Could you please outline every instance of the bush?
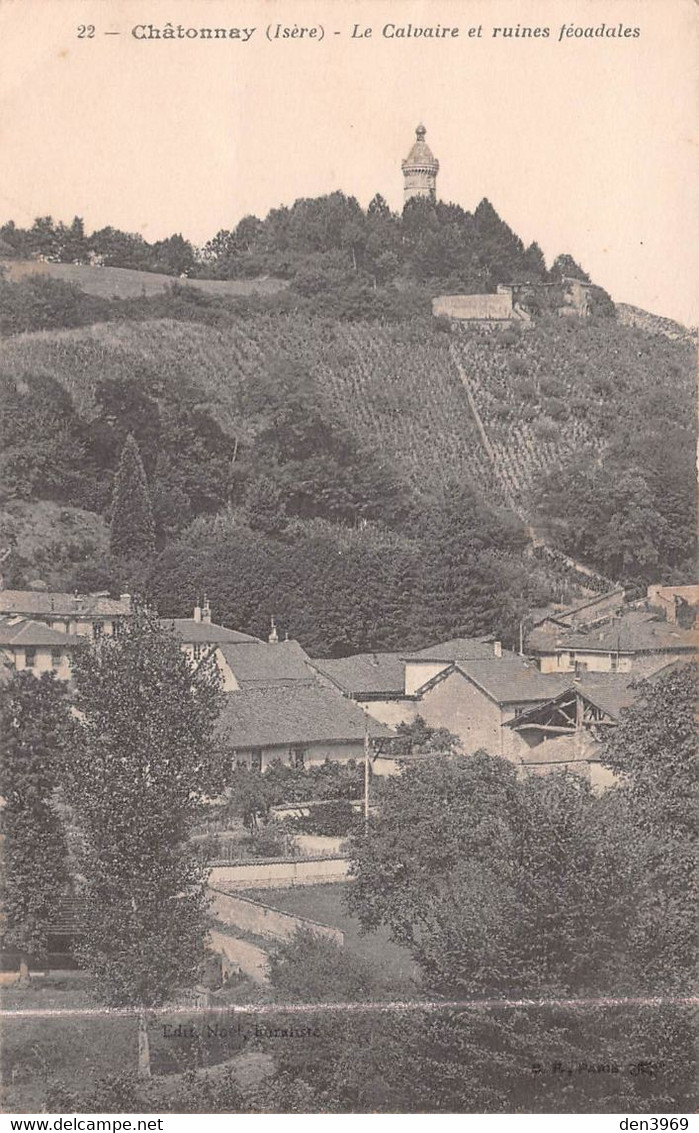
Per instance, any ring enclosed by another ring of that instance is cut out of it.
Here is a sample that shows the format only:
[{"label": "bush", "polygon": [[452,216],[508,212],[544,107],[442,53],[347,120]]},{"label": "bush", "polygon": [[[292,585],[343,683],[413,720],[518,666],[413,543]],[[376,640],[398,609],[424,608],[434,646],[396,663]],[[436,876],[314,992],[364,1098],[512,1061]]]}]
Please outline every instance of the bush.
[{"label": "bush", "polygon": [[281,832],[274,830],[269,824],[258,829],[251,839],[250,850],[254,856],[264,858],[290,857],[294,855],[294,849],[290,837]]},{"label": "bush", "polygon": [[344,837],[349,835],[356,821],[356,815],[349,800],[342,799],[318,804],[311,807],[309,815],[287,820],[287,826],[297,833],[334,837]]}]

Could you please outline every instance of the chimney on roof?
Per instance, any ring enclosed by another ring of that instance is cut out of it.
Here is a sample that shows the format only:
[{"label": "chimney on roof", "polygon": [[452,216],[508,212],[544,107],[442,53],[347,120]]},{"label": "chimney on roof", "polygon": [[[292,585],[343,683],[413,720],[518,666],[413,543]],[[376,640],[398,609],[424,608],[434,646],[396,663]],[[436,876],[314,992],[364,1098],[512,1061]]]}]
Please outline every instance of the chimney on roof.
[{"label": "chimney on roof", "polygon": [[279,639],[274,617],[271,617],[271,627],[270,632],[268,636],[268,641],[270,644],[274,644],[278,643]]},{"label": "chimney on roof", "polygon": [[124,603],[131,604],[131,595],[128,593],[122,593],[120,596],[120,601]]},{"label": "chimney on roof", "polygon": [[495,657],[502,657],[502,642],[497,640],[493,642],[493,651]]},{"label": "chimney on roof", "polygon": [[197,623],[202,623],[202,610],[199,605],[195,605],[193,612],[193,620]]},{"label": "chimney on roof", "polygon": [[211,607],[205,594],[204,598],[204,602],[202,612],[202,622],[206,624],[211,624]]}]

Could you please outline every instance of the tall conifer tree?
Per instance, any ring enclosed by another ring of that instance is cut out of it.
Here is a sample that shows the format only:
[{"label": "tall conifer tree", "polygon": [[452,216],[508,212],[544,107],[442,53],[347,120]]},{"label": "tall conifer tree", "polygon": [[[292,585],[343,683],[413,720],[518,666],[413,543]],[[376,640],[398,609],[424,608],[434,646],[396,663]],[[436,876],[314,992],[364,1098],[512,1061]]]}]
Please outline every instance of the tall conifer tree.
[{"label": "tall conifer tree", "polygon": [[110,548],[113,555],[123,558],[143,558],[155,550],[155,531],[148,485],[139,449],[133,435],[129,434],[124,445],[114,481],[110,538]]}]

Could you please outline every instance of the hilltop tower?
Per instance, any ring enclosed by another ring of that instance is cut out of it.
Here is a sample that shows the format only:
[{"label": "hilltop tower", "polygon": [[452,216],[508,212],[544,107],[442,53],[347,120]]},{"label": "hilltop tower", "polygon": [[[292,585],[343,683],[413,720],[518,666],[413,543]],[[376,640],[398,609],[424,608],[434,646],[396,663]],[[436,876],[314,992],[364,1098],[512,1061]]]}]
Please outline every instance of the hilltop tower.
[{"label": "hilltop tower", "polygon": [[402,162],[402,168],[404,179],[404,198],[405,202],[416,196],[432,200],[436,200],[436,179],[439,168],[439,163],[425,141],[426,128],[421,123],[416,130],[416,140],[407,157]]}]

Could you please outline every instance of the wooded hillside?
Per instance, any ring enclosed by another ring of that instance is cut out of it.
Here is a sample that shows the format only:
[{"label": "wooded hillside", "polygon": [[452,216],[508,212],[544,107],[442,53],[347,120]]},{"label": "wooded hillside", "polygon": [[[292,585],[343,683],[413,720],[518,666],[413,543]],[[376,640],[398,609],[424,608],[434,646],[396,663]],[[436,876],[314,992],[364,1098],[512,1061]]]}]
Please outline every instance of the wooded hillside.
[{"label": "wooded hillside", "polygon": [[[4,502],[16,519],[23,506],[46,500],[110,520],[115,471],[130,433],[142,458],[155,528],[156,558],[126,564],[95,550],[76,568],[72,551],[53,569],[78,588],[132,585],[148,588],[167,613],[184,612],[202,590],[240,627],[261,634],[271,614],[287,614],[287,627],[316,649],[334,652],[383,647],[460,632],[497,632],[513,641],[519,617],[531,602],[564,596],[579,579],[531,554],[531,541],[548,544],[613,581],[643,588],[650,581],[689,581],[694,561],[694,350],[691,335],[668,335],[649,317],[617,320],[609,302],[584,319],[541,314],[526,330],[476,328],[431,317],[429,299],[437,287],[470,290],[524,277],[549,281],[582,271],[569,256],[560,257],[548,271],[535,245],[527,250],[486,201],[472,216],[451,205],[410,207],[398,219],[378,200],[364,213],[351,199],[336,194],[241,222],[235,233],[219,234],[207,253],[210,276],[247,278],[263,270],[288,278],[289,286],[276,294],[229,297],[205,294],[181,283],[149,296],[110,299],[46,277],[0,282],[0,478]],[[19,585],[42,573],[35,557],[22,555],[11,530],[8,575]],[[37,221],[36,239],[49,237]]]}]

